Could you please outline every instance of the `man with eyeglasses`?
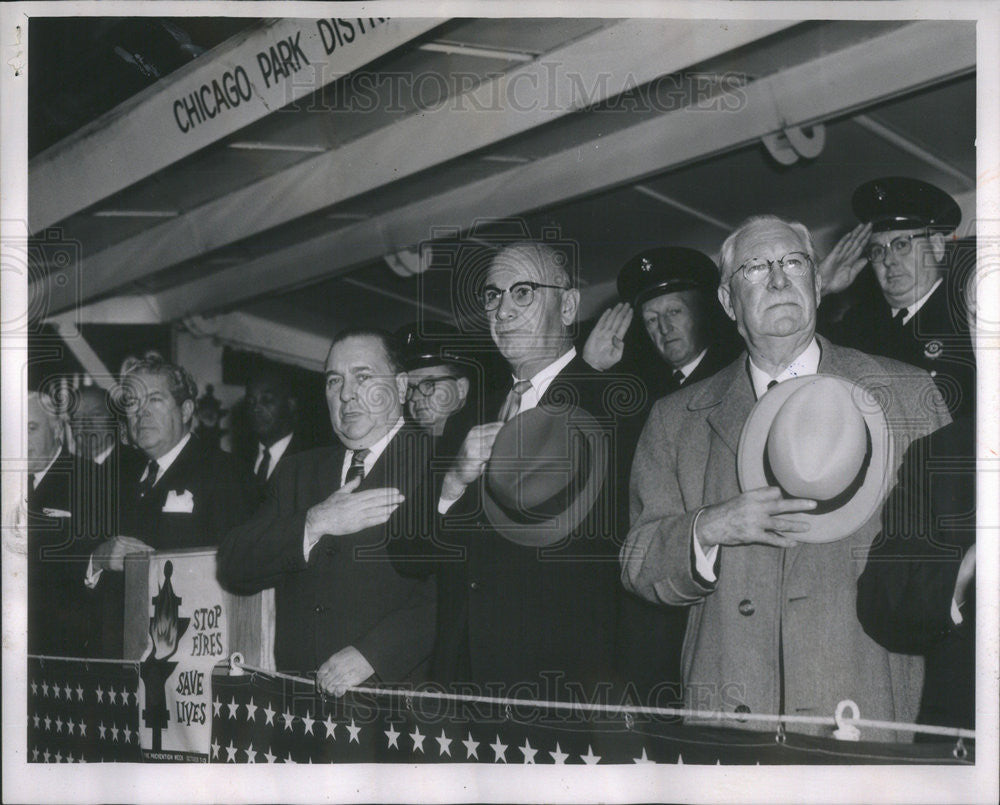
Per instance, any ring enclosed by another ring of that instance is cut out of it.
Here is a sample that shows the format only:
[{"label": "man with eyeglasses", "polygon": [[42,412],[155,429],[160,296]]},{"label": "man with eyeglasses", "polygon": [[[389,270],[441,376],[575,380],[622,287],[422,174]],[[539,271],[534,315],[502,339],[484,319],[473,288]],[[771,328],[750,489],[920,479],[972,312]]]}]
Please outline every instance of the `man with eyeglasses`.
[{"label": "man with eyeglasses", "polygon": [[315,675],[320,690],[337,695],[361,683],[420,681],[425,674],[434,634],[434,582],[401,576],[386,551],[389,543],[427,534],[433,510],[428,490],[429,452],[426,433],[405,425],[402,412],[408,383],[394,337],[380,330],[357,328],[341,331],[332,341],[326,363],[326,398],[337,445],[299,453],[284,460],[269,484],[266,499],[250,521],[229,531],[218,552],[219,581],[234,592],[245,594],[275,587],[276,619],[274,653],[278,670]]},{"label": "man with eyeglasses", "polygon": [[[879,528],[877,507],[859,529],[834,542],[811,543],[798,538],[810,525],[785,515],[815,509],[817,501],[788,498],[775,485],[742,491],[737,476],[737,457],[743,426],[756,402],[774,386],[797,377],[819,373],[843,377],[871,391],[871,399],[883,404],[893,433],[892,467],[897,467],[907,443],[948,421],[946,411],[927,374],[917,368],[835,345],[814,333],[821,288],[812,239],[804,225],[770,216],[748,218],[721,247],[719,299],[747,346],[744,354],[709,380],[661,399],[654,406],[637,447],[631,475],[631,526],[621,557],[624,586],[651,602],[691,607],[681,663],[687,707],[741,713],[831,716],[841,699],[855,700],[866,718],[912,722],[920,694],[920,659],[891,654],[864,633],[855,613],[855,585],[866,550]],[[785,728],[828,735],[816,725],[787,724]],[[741,725],[748,729],[772,728],[751,720]],[[872,733],[873,740],[897,739],[890,733]]]},{"label": "man with eyeglasses", "polygon": [[848,289],[863,266],[870,263],[881,293],[873,305],[860,303],[851,308],[837,326],[829,328],[830,336],[841,343],[918,366],[931,373],[953,416],[969,416],[974,413],[975,387],[975,363],[962,294],[963,272],[954,270],[955,258],[966,253],[947,239],[961,221],[961,211],[951,196],[933,184],[906,177],[886,177],[869,181],[856,189],[851,205],[862,226],[854,231],[854,250],[837,260],[824,261],[824,293],[834,293]]},{"label": "man with eyeglasses", "polygon": [[472,384],[473,362],[459,356],[458,351],[462,345],[462,333],[455,327],[439,320],[424,319],[404,326],[396,333],[403,350],[403,363],[408,379],[406,406],[408,415],[413,422],[429,431],[434,440],[435,456],[455,456],[462,441],[475,422],[477,396]]},{"label": "man with eyeglasses", "polygon": [[582,361],[573,345],[573,328],[579,305],[579,292],[572,284],[575,268],[567,251],[542,242],[519,242],[498,250],[489,267],[479,299],[493,340],[509,367],[504,404],[486,413],[492,420],[471,429],[443,482],[438,510],[442,514],[435,545],[423,545],[435,557],[440,595],[432,679],[443,684],[477,685],[479,692],[544,699],[564,698],[582,686],[589,701],[613,675],[619,585],[617,578],[617,529],[626,525],[603,525],[599,517],[615,517],[624,507],[614,508],[619,482],[606,476],[577,526],[563,540],[544,548],[512,541],[500,533],[484,512],[484,476],[497,435],[505,423],[536,408],[574,404],[608,427],[610,439],[615,418],[608,413],[604,396],[608,383]]}]

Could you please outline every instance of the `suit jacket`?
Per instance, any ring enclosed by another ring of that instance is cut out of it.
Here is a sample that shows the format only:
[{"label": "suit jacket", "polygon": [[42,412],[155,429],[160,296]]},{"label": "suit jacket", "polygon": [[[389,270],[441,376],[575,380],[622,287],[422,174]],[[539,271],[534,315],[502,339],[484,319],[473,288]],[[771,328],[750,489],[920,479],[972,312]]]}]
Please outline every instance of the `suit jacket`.
[{"label": "suit jacket", "polygon": [[975,596],[962,607],[962,623],[956,627],[951,617],[951,605],[960,561],[968,548],[975,544],[976,483],[975,462],[975,420],[962,418],[913,443],[904,458],[898,480],[883,509],[881,533],[872,546],[866,567],[858,582],[857,617],[869,635],[889,650],[925,655],[926,671],[918,723],[975,728]]},{"label": "suit jacket", "polygon": [[295,454],[302,452],[308,449],[304,439],[298,432],[293,432],[292,437],[287,447],[271,471],[265,484],[258,484],[254,475],[254,467],[256,463],[260,443],[257,439],[253,442],[252,449],[242,455],[243,460],[246,464],[247,470],[253,482],[253,489],[255,493],[255,506],[263,502],[266,497],[266,488],[274,478],[278,470],[288,458]]},{"label": "suit jacket", "polygon": [[[143,472],[147,459],[141,452],[118,441],[111,452],[98,467],[97,474],[98,482],[92,516],[104,523],[103,538],[128,533],[134,502],[131,498],[135,493],[136,480]],[[98,599],[100,641],[94,647],[92,656],[119,658],[123,657],[124,621],[124,578],[122,573],[104,573],[95,593]]]},{"label": "suit jacket", "polygon": [[187,444],[145,497],[139,497],[138,484],[147,464],[141,463],[123,491],[124,510],[123,515],[124,534],[138,538],[157,550],[168,550],[212,546],[217,545],[232,527],[248,518],[253,508],[253,495],[250,478],[245,468],[235,458],[192,434]]},{"label": "suit jacket", "polygon": [[[890,653],[865,634],[855,615],[856,583],[868,548],[879,527],[877,510],[858,530],[839,541],[825,544],[802,543],[788,550],[759,544],[719,548],[717,580],[709,584],[693,570],[692,524],[700,507],[728,500],[739,494],[736,458],[741,429],[755,401],[745,359],[737,361],[711,379],[657,402],[640,439],[631,474],[631,529],[621,555],[623,584],[647,600],[691,607],[682,658],[686,703],[700,709],[831,716],[841,699],[855,700],[864,718],[911,721],[916,714],[922,676],[921,658]],[[947,414],[927,374],[906,365],[837,346],[822,338],[819,372],[844,377],[871,389],[884,404],[893,439],[894,468],[910,441],[947,422]],[[881,730],[870,737],[883,740],[894,738]],[[822,732],[794,725],[796,731]]]},{"label": "suit jacket", "polygon": [[418,681],[425,672],[433,641],[435,587],[432,580],[403,577],[395,568],[387,552],[387,544],[426,534],[431,510],[429,496],[429,438],[424,432],[404,427],[393,437],[358,489],[397,487],[406,499],[385,524],[347,535],[323,535],[305,560],[303,546],[306,512],[339,488],[345,453],[344,445],[310,450],[284,459],[269,484],[266,501],[249,521],[229,531],[218,553],[218,575],[223,585],[238,593],[251,593],[274,586],[276,603],[275,656],[279,670],[312,673],[335,652],[352,645],[360,651],[383,682]]},{"label": "suit jacket", "polygon": [[84,578],[89,554],[102,540],[105,532],[94,504],[99,486],[97,465],[74,457],[62,449],[35,489],[28,494],[28,653],[58,656],[90,657],[100,653],[99,609],[95,594],[84,585]]},{"label": "suit jacket", "polygon": [[[483,478],[470,486],[439,523],[436,546],[423,545],[435,557],[439,588],[438,621],[431,678],[442,683],[472,682],[514,695],[556,699],[561,689],[548,683],[577,682],[592,694],[595,683],[613,679],[619,590],[615,558],[620,544],[615,471],[612,467],[592,510],[568,539],[548,548],[537,549],[515,544],[494,531],[481,506]],[[635,413],[636,389],[610,389],[609,381],[577,357],[551,382],[539,405],[557,405],[570,399],[591,414],[613,434],[619,418]]]},{"label": "suit jacket", "polygon": [[904,325],[893,319],[891,308],[880,293],[870,304],[859,304],[846,313],[841,323],[829,334],[838,342],[869,353],[892,358],[922,368],[930,374],[942,395],[953,417],[974,415],[976,367],[968,326],[966,307],[951,280],[946,277],[912,318]]}]

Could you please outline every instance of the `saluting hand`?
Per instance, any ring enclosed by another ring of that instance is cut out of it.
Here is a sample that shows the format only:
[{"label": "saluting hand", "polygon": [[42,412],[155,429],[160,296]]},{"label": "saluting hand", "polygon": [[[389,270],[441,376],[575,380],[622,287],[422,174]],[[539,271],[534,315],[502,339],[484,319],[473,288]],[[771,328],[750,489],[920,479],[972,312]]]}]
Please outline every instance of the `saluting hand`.
[{"label": "saluting hand", "polygon": [[817,269],[822,281],[822,291],[824,295],[841,292],[849,287],[867,262],[867,258],[863,253],[872,231],[872,224],[860,224],[843,236],[827,256],[820,263]]},{"label": "saluting hand", "polygon": [[633,309],[629,304],[622,302],[603,312],[589,336],[583,348],[583,360],[597,371],[605,371],[618,363],[622,358],[624,347],[624,338],[633,317]]},{"label": "saluting hand", "polygon": [[775,532],[798,533],[809,531],[809,524],[780,516],[792,512],[808,511],[815,508],[817,501],[805,499],[783,499],[781,491],[778,487],[765,487],[745,492],[722,503],[706,507],[697,522],[696,535],[703,548],[708,549],[715,545],[766,544],[784,548],[795,547],[797,540]]},{"label": "saluting hand", "polygon": [[379,488],[356,492],[361,479],[357,477],[308,510],[305,523],[306,537],[312,545],[325,534],[338,535],[352,534],[385,523],[406,498],[395,488]]}]

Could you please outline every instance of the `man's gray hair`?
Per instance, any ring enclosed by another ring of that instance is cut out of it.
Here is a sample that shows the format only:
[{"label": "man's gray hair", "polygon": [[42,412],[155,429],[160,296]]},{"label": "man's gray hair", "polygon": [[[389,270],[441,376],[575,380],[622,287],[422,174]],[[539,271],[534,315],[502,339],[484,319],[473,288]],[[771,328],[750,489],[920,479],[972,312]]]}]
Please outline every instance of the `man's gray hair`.
[{"label": "man's gray hair", "polygon": [[818,259],[815,247],[810,233],[807,227],[798,221],[788,220],[772,214],[763,214],[749,217],[739,224],[735,230],[726,238],[720,249],[718,263],[720,271],[720,284],[726,284],[738,267],[735,263],[736,253],[736,244],[739,238],[750,229],[763,224],[776,224],[783,225],[795,232],[805,246],[806,252],[813,262],[814,266],[818,264]]},{"label": "man's gray hair", "polygon": [[154,351],[146,352],[141,358],[130,357],[126,359],[122,366],[121,373],[122,382],[130,375],[140,373],[158,375],[165,378],[169,391],[179,407],[187,400],[196,401],[198,392],[197,384],[188,370],[176,364],[168,362],[158,353]]}]

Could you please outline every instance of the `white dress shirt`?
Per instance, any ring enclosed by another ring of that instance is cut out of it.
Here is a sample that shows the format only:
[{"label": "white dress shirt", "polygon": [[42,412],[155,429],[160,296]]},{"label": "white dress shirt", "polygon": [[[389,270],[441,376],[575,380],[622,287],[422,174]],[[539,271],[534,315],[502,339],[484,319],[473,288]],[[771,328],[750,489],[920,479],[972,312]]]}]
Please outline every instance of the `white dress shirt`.
[{"label": "white dress shirt", "polygon": [[[748,362],[751,379],[756,397],[760,399],[768,389],[768,385],[772,380],[780,383],[791,378],[816,374],[821,356],[821,350],[815,337],[806,348],[786,367],[777,376],[773,376],[756,366],[751,357]],[[693,521],[692,535],[696,572],[707,582],[712,583],[716,581],[714,566],[719,548],[717,544],[705,552],[696,536],[697,525],[701,510]]]},{"label": "white dress shirt", "polygon": [[677,380],[680,384],[684,383],[696,369],[707,353],[708,349],[707,347],[693,359],[675,371],[680,371],[681,377]]},{"label": "white dress shirt", "polygon": [[[190,440],[192,434],[188,431],[170,451],[156,459],[150,459],[156,463],[158,470],[153,487],[160,483],[164,475]],[[104,569],[95,569],[93,565],[93,554],[91,554],[85,576],[85,584],[90,588],[95,587]],[[140,483],[147,477],[149,470],[148,462],[140,479]]]},{"label": "white dress shirt", "polygon": [[258,443],[257,457],[254,464],[253,472],[255,476],[262,461],[265,449],[268,449],[270,458],[267,475],[268,480],[271,477],[280,459],[286,451],[293,437],[293,433],[290,433],[278,440],[268,448],[262,443]]},{"label": "white dress shirt", "polygon": [[[401,416],[389,431],[380,439],[368,448],[369,452],[364,461],[364,475],[368,475],[389,443],[402,427],[405,421]],[[346,449],[340,479],[340,486],[344,485],[354,452],[352,449]],[[303,539],[303,552],[304,558],[308,562],[310,554],[318,539],[310,541],[308,534],[304,530]]]},{"label": "white dress shirt", "polygon": [[[907,324],[912,317],[920,310],[942,282],[943,278],[939,278],[926,293],[911,306],[906,307],[907,315],[901,320],[903,325]],[[897,315],[903,308],[891,307],[891,314],[893,319],[896,319]]]}]

